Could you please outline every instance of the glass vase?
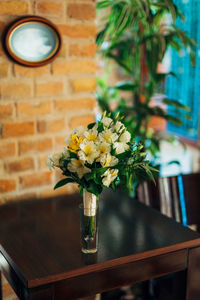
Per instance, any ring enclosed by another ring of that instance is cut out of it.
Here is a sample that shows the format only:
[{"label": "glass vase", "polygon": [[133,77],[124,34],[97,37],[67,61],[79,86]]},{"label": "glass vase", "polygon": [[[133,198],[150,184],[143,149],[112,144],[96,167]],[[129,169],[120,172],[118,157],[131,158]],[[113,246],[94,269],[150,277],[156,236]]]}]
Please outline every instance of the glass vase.
[{"label": "glass vase", "polygon": [[97,196],[84,190],[83,193],[83,204],[80,204],[79,208],[80,212],[80,222],[81,242],[81,251],[86,254],[95,253],[97,252],[98,240],[98,201]]}]

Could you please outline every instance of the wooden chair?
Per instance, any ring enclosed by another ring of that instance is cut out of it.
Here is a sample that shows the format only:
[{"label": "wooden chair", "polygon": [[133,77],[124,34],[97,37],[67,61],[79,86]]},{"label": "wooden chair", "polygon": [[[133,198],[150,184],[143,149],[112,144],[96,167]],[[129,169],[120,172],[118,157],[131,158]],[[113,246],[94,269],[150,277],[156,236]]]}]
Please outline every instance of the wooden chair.
[{"label": "wooden chair", "polygon": [[[139,185],[138,190],[138,200],[160,211],[161,213],[173,218],[178,222],[182,223],[185,226],[191,226],[200,232],[200,173],[194,173],[190,174],[187,174],[169,177],[160,177],[156,179],[156,185],[151,181],[146,181]],[[173,299],[180,300],[185,299],[185,295],[181,291],[186,279],[186,273],[183,271],[176,274],[158,279],[153,280],[149,282],[148,289],[153,291],[153,299],[164,300]],[[151,299],[151,296],[148,296],[144,299]]]},{"label": "wooden chair", "polygon": [[196,224],[199,230],[200,226],[200,173],[193,173],[191,174],[187,174],[169,177],[160,177],[156,179],[156,185],[151,181],[146,181],[139,185],[138,190],[138,200],[158,210],[162,213],[170,217],[174,218],[177,222],[181,222],[184,226]]}]

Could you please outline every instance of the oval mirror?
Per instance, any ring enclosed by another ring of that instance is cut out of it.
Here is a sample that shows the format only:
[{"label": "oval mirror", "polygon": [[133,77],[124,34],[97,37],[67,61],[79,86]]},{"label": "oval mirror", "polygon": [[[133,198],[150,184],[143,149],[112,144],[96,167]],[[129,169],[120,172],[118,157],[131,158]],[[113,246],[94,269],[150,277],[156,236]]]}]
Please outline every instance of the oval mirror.
[{"label": "oval mirror", "polygon": [[5,35],[5,44],[4,42],[5,49],[9,56],[13,59],[18,63],[28,66],[40,66],[46,64],[50,62],[55,58],[59,51],[61,46],[61,38],[59,33],[56,27],[51,22],[46,19],[39,17],[32,16],[34,17],[25,17],[18,20],[13,23],[9,26]]}]

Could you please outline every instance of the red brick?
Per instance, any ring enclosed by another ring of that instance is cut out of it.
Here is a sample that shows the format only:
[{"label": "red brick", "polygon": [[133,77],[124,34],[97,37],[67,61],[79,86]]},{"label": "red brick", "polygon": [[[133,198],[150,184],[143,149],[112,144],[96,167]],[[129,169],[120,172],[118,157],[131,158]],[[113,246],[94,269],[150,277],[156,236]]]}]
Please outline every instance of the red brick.
[{"label": "red brick", "polygon": [[44,152],[44,151],[52,149],[53,145],[52,139],[50,138],[41,138],[43,139],[32,140],[20,141],[19,144],[19,154],[21,155],[27,153],[37,153]]},{"label": "red brick", "polygon": [[96,27],[92,25],[71,25],[62,24],[58,25],[58,27],[59,31],[60,29],[61,35],[65,35],[72,38],[88,38],[92,37],[95,38],[96,36]]},{"label": "red brick", "polygon": [[0,3],[0,15],[20,15],[28,13],[29,8],[28,7],[28,3],[24,1],[18,0],[5,1],[1,0]]},{"label": "red brick", "polygon": [[32,158],[24,158],[22,159],[14,160],[14,161],[6,163],[6,169],[8,173],[19,172],[32,169],[34,168],[34,162]]},{"label": "red brick", "polygon": [[7,118],[7,117],[11,117],[13,114],[13,105],[11,104],[6,104],[4,105],[0,105],[0,119]]},{"label": "red brick", "polygon": [[14,156],[16,153],[16,146],[14,142],[2,143],[1,141],[0,154],[0,158],[8,157],[10,156]]},{"label": "red brick", "polygon": [[41,133],[48,133],[46,132],[52,133],[59,132],[65,129],[65,120],[63,119],[57,119],[59,120],[43,121],[38,121],[37,126],[38,132]]},{"label": "red brick", "polygon": [[3,128],[3,137],[15,137],[20,136],[33,135],[34,133],[34,122],[33,122],[29,121],[31,122],[27,122],[11,123],[4,123]]},{"label": "red brick", "polygon": [[48,171],[44,172],[38,172],[26,175],[20,176],[20,180],[21,188],[28,188],[42,186],[47,184],[51,184],[52,181],[51,180],[52,173],[51,171]]},{"label": "red brick", "polygon": [[56,148],[60,148],[61,145],[62,149],[63,149],[64,146],[66,146],[65,139],[67,135],[66,133],[65,136],[56,136],[55,139],[55,146]]},{"label": "red brick", "polygon": [[29,84],[21,83],[2,83],[1,86],[1,95],[4,97],[28,97],[32,95],[31,86]]},{"label": "red brick", "polygon": [[39,13],[49,15],[61,17],[64,13],[64,6],[62,1],[58,2],[42,1],[37,1],[36,4],[36,11]]},{"label": "red brick", "polygon": [[59,62],[55,62],[53,65],[53,69],[52,67],[53,74],[79,74],[90,73],[94,74],[95,73],[97,69],[96,62],[91,60],[85,61],[87,60],[83,60],[81,61],[77,61]]},{"label": "red brick", "polygon": [[96,105],[96,100],[93,98],[83,98],[83,99],[65,100],[55,100],[54,102],[54,106],[56,110],[56,111],[71,110],[91,109],[93,109]]},{"label": "red brick", "polygon": [[29,77],[34,77],[41,76],[45,75],[49,73],[49,65],[44,66],[35,68],[29,68],[25,67],[15,64],[14,67],[14,72],[16,76]]},{"label": "red brick", "polygon": [[63,93],[64,86],[63,82],[48,82],[46,83],[36,84],[36,94],[37,96],[41,95],[58,95]]},{"label": "red brick", "polygon": [[34,116],[47,114],[51,113],[51,105],[50,101],[46,101],[44,102],[36,102],[32,103],[28,102],[21,102],[17,103],[17,110],[18,114],[23,115],[30,116]]},{"label": "red brick", "polygon": [[92,114],[87,114],[89,115],[84,115],[76,116],[71,118],[69,124],[70,128],[74,129],[73,128],[75,127],[80,126],[85,126],[85,127],[90,123],[94,122],[95,120],[94,115]]},{"label": "red brick", "polygon": [[5,63],[1,63],[0,66],[0,78],[3,78],[8,76],[8,72],[9,64]]},{"label": "red brick", "polygon": [[95,6],[90,4],[84,4],[72,3],[68,5],[68,7],[67,12],[69,17],[81,20],[91,20],[95,18],[96,12]]},{"label": "red brick", "polygon": [[48,169],[47,165],[46,164],[46,160],[48,155],[44,155],[46,156],[39,157],[39,165],[40,169]]},{"label": "red brick", "polygon": [[72,80],[72,87],[75,92],[82,92],[86,91],[91,92],[95,91],[96,87],[96,79],[94,78],[87,78],[83,77],[85,78],[80,78]]},{"label": "red brick", "polygon": [[89,43],[91,44],[82,45],[78,44],[74,44],[70,45],[69,50],[69,55],[72,56],[89,57],[94,57],[96,53],[96,48],[97,48],[95,43]]},{"label": "red brick", "polygon": [[16,181],[12,179],[0,179],[0,192],[8,192],[16,190]]}]

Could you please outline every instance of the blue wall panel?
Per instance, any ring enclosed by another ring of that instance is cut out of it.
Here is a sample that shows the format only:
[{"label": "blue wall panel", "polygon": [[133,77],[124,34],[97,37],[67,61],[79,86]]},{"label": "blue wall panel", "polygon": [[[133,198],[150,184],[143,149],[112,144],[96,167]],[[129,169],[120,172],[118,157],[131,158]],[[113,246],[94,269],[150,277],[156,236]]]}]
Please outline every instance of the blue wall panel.
[{"label": "blue wall panel", "polygon": [[[166,95],[171,99],[177,100],[191,108],[190,114],[192,119],[188,120],[182,117],[183,126],[177,126],[170,122],[168,122],[168,131],[189,139],[196,140],[198,139],[199,116],[200,104],[199,105],[200,97],[200,0],[174,0],[174,2],[178,7],[185,17],[185,22],[182,22],[179,18],[177,21],[177,26],[183,30],[198,43],[198,47],[196,49],[196,64],[194,68],[191,64],[189,55],[186,50],[181,50],[178,54],[175,50],[171,50],[171,68],[170,70],[176,74],[177,78],[171,76],[167,79],[166,86]],[[180,111],[170,105],[169,109],[169,113],[180,117]]]}]

